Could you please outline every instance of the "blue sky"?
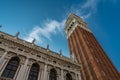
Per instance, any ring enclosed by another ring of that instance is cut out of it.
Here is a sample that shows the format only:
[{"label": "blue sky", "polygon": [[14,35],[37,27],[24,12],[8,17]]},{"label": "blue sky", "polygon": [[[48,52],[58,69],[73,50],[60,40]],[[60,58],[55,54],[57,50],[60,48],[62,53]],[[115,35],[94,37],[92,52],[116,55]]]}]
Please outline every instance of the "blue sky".
[{"label": "blue sky", "polygon": [[50,45],[50,49],[58,53],[61,48],[64,56],[69,56],[69,53],[67,41],[64,30],[64,23],[67,18],[69,13],[71,12],[76,14],[83,18],[88,24],[88,25],[91,29],[93,33],[104,49],[120,73],[120,36],[119,38],[120,32],[120,1],[118,0],[0,0],[0,24],[2,24],[2,28],[0,28],[0,30],[10,34],[15,35],[15,33],[19,31],[20,33],[20,38],[21,38],[30,42],[35,38],[36,40],[36,45],[38,45],[44,47],[48,44]]}]

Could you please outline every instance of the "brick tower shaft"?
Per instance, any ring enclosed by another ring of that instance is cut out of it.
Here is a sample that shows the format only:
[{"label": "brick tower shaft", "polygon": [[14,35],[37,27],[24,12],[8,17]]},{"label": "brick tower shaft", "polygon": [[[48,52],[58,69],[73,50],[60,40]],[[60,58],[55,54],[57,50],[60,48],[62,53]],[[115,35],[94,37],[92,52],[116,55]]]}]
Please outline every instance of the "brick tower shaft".
[{"label": "brick tower shaft", "polygon": [[86,23],[79,17],[73,14],[70,14],[66,22],[66,25],[65,30],[68,41],[71,58],[75,61],[76,60],[80,63],[81,67],[82,79],[85,80],[120,80],[120,77],[118,72],[106,54],[96,39],[91,31],[87,26],[87,23]]}]

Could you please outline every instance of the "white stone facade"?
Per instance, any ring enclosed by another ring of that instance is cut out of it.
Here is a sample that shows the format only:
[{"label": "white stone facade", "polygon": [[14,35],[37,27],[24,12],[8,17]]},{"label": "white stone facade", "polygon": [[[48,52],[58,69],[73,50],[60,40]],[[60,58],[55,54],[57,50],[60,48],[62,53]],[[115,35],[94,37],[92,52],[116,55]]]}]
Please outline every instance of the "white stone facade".
[{"label": "white stone facade", "polygon": [[[0,32],[0,80],[28,80],[29,75],[32,64],[37,63],[39,66],[38,76],[37,80],[50,80],[50,71],[51,69],[55,69],[57,73],[57,80],[66,80],[66,74],[69,73],[71,75],[72,79],[73,80],[81,80],[80,66],[77,62],[73,62],[70,58],[65,57],[62,55],[54,52],[48,49],[40,47],[41,46],[36,46],[35,44],[27,42],[18,38],[15,36],[10,35],[2,32]],[[18,57],[20,60],[20,62],[13,78],[11,78],[3,77],[2,74],[11,58],[13,58],[14,57]]]}]

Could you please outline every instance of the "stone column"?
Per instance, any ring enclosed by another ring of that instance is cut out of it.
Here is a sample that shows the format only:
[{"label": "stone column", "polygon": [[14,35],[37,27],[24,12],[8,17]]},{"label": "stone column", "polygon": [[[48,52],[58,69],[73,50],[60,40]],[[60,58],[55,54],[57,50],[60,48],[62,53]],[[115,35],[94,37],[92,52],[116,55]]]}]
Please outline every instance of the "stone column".
[{"label": "stone column", "polygon": [[27,76],[27,69],[28,71],[27,67],[29,66],[27,66],[29,59],[27,58],[25,62],[25,64],[23,70],[23,74],[20,76],[24,78],[21,80],[25,80],[26,74]]},{"label": "stone column", "polygon": [[41,72],[41,79],[39,80],[45,80],[43,79],[44,77],[44,71],[42,67]]},{"label": "stone column", "polygon": [[82,80],[81,77],[80,73],[78,73],[78,80]]},{"label": "stone column", "polygon": [[43,80],[47,80],[47,64],[45,64],[44,71]]},{"label": "stone column", "polygon": [[61,69],[61,80],[64,80],[63,69]]},{"label": "stone column", "polygon": [[32,65],[28,65],[26,69],[26,72],[24,76],[25,76],[23,80],[28,80],[29,75],[30,71]]},{"label": "stone column", "polygon": [[8,52],[9,51],[5,51],[5,52],[0,59],[0,65],[1,65],[4,59]]},{"label": "stone column", "polygon": [[17,80],[24,80],[26,76],[27,68],[27,66],[29,59],[27,58],[24,64],[23,66],[22,64],[20,71],[18,75]]},{"label": "stone column", "polygon": [[9,61],[9,59],[4,59],[6,60],[3,60],[2,64],[0,66],[0,76],[1,76],[8,63]]},{"label": "stone column", "polygon": [[16,80],[17,80],[17,77],[19,80],[19,74],[22,70],[23,66],[23,62],[22,64],[21,61],[16,71],[13,79]]},{"label": "stone column", "polygon": [[78,77],[76,72],[75,75],[75,80],[78,80]]},{"label": "stone column", "polygon": [[41,74],[42,70],[40,66],[39,68],[38,79],[36,80],[41,80]]}]

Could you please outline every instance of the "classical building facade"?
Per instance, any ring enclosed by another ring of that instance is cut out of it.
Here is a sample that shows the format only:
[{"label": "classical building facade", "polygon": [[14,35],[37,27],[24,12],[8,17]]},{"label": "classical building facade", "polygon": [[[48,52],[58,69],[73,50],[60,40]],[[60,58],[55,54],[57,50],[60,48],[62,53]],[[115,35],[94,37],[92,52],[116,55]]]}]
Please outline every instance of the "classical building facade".
[{"label": "classical building facade", "polygon": [[106,54],[100,45],[95,38],[93,34],[89,28],[87,27],[87,23],[86,23],[79,17],[73,14],[70,14],[66,22],[66,24],[65,31],[67,36],[70,52],[70,54],[73,59],[78,59],[76,60],[80,63],[81,67],[82,79],[85,80],[120,80],[120,77],[118,72]]},{"label": "classical building facade", "polygon": [[61,53],[56,53],[50,50],[48,45],[47,48],[43,48],[34,44],[34,39],[32,43],[27,42],[18,38],[18,34],[15,35],[17,36],[13,36],[2,32],[0,32],[0,80],[81,80],[80,67],[80,66],[77,62],[73,61],[69,58],[65,57]]},{"label": "classical building facade", "polygon": [[62,55],[62,52],[58,53],[54,52],[49,49],[48,45],[47,48],[43,48],[34,44],[35,40],[34,39],[31,43],[20,39],[18,37],[19,33],[18,33],[14,36],[5,33],[0,31],[0,80],[120,80],[120,76],[118,72],[104,51],[97,41],[89,28],[88,28],[86,23],[79,17],[73,14],[70,14],[66,22],[66,25],[65,30],[68,41],[70,53],[70,58],[68,58]]}]

